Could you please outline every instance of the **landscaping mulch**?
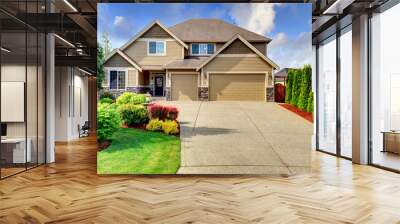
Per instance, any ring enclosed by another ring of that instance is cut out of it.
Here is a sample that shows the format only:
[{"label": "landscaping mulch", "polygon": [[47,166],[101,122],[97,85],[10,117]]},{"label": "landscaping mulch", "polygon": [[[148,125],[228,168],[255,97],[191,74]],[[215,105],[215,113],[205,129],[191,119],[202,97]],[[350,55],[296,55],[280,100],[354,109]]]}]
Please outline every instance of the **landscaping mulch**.
[{"label": "landscaping mulch", "polygon": [[98,151],[101,151],[107,148],[111,145],[112,141],[110,140],[105,140],[103,141],[98,143]]},{"label": "landscaping mulch", "polygon": [[312,113],[303,111],[296,107],[292,105],[284,103],[280,104],[279,105],[288,110],[300,116],[310,122],[313,123],[313,115]]},{"label": "landscaping mulch", "polygon": [[122,127],[127,128],[132,128],[137,129],[146,130],[146,124],[142,124],[138,125],[122,125]]}]

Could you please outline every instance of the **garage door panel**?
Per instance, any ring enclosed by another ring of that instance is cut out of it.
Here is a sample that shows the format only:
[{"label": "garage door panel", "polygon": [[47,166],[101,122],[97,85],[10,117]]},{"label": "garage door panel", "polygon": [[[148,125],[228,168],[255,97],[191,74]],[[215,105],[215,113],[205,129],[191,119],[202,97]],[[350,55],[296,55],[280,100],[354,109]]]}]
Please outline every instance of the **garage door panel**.
[{"label": "garage door panel", "polygon": [[255,101],[265,101],[265,74],[210,74],[210,83],[209,81],[210,89],[210,100],[214,101],[222,100],[220,101],[226,100]]},{"label": "garage door panel", "polygon": [[198,90],[197,85],[198,75],[196,74],[172,74],[171,77],[171,96],[172,100],[178,100],[183,101],[198,100]]}]

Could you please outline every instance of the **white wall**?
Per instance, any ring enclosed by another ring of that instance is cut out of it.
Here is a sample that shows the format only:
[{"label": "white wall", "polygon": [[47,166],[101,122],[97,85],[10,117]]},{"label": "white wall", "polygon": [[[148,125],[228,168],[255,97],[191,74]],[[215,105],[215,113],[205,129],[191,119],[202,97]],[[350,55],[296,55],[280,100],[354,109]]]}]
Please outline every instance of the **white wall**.
[{"label": "white wall", "polygon": [[56,67],[56,76],[55,107],[55,124],[56,128],[55,141],[67,141],[79,138],[78,125],[83,125],[88,119],[88,78],[81,72],[78,69],[70,67]]}]

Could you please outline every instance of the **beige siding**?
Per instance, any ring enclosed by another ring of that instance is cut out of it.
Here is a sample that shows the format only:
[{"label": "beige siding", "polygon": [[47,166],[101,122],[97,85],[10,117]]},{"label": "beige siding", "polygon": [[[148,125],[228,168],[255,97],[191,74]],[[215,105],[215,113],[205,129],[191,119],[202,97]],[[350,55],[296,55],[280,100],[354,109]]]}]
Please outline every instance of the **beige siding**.
[{"label": "beige siding", "polygon": [[173,41],[166,41],[166,56],[148,56],[147,53],[147,41],[137,41],[133,43],[128,47],[128,48],[124,50],[124,54],[125,53],[140,65],[163,65],[171,62],[178,59],[183,59],[183,46],[178,43],[179,42]]},{"label": "beige siding", "polygon": [[159,26],[157,25],[155,25],[147,31],[140,37],[145,38],[172,38],[168,33]]},{"label": "beige siding", "polygon": [[127,84],[128,82],[127,86],[130,87],[136,87],[137,85],[137,70],[131,69],[129,69],[128,72],[128,80]]},{"label": "beige siding", "polygon": [[225,43],[216,43],[216,49],[215,50],[217,51],[224,46]]},{"label": "beige siding", "polygon": [[148,71],[146,71],[138,73],[139,77],[138,79],[140,87],[141,86],[145,86],[149,85],[149,81],[150,75]]},{"label": "beige siding", "polygon": [[250,54],[254,53],[252,50],[241,41],[240,40],[236,40],[232,43],[226,48],[220,53],[222,54]]},{"label": "beige siding", "polygon": [[266,55],[266,43],[251,43],[253,46],[263,54]]},{"label": "beige siding", "polygon": [[106,67],[129,67],[133,66],[118,54],[116,54],[110,58],[104,65]]},{"label": "beige siding", "polygon": [[247,73],[239,74],[224,74],[211,74],[210,77],[209,96],[211,101],[238,101],[236,100],[245,101],[265,101],[265,74],[245,74]]},{"label": "beige siding", "polygon": [[263,71],[267,72],[268,71],[272,71],[272,67],[266,62],[259,57],[218,57],[217,55],[217,57],[213,59],[210,63],[205,66],[204,69],[206,71]]}]

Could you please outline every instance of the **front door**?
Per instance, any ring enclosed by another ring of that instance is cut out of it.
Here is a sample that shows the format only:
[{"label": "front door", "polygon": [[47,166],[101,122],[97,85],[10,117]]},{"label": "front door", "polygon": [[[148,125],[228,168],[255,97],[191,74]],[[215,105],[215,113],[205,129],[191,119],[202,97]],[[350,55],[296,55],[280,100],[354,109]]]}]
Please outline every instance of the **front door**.
[{"label": "front door", "polygon": [[155,94],[153,95],[158,96],[163,96],[164,94],[164,77],[162,76],[156,76],[155,79]]}]

